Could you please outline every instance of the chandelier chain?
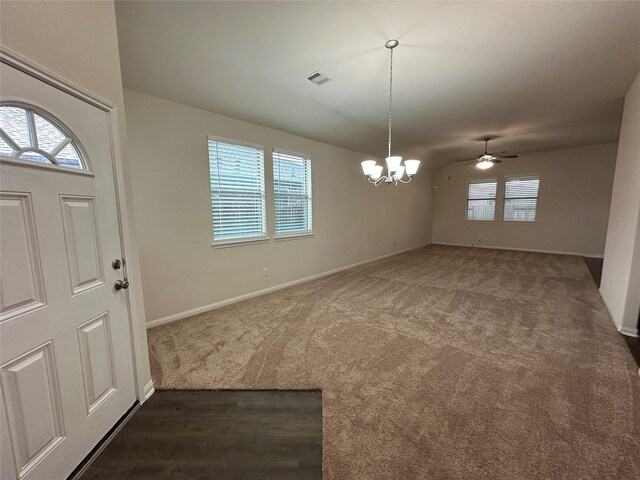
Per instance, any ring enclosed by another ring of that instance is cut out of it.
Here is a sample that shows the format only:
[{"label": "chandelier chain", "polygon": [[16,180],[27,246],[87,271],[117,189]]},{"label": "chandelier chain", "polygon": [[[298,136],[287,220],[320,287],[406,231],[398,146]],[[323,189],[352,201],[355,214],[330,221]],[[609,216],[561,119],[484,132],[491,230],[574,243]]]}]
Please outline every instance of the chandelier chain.
[{"label": "chandelier chain", "polygon": [[388,156],[391,157],[391,142],[392,120],[392,89],[393,67],[393,48],[390,48],[390,71],[389,94],[389,108],[388,131]]},{"label": "chandelier chain", "polygon": [[[421,161],[410,159],[402,162],[402,156],[392,156],[392,117],[393,95],[393,49],[399,45],[398,40],[390,39],[385,43],[385,47],[390,50],[389,63],[389,92],[388,115],[388,149],[386,159],[387,173],[383,176],[384,167],[377,164],[376,160],[366,160],[361,163],[363,171],[369,182],[377,186],[382,184],[397,185],[400,183],[410,183],[417,170]],[[405,174],[407,178],[404,181]]]}]

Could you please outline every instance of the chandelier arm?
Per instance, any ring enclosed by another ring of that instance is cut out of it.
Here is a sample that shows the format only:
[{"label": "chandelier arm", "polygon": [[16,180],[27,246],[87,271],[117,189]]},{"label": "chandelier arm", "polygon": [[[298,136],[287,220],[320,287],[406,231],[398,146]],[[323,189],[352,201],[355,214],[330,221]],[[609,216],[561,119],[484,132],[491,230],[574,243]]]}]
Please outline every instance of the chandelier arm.
[{"label": "chandelier arm", "polygon": [[413,177],[408,177],[410,178],[406,181],[405,181],[401,179],[400,178],[399,182],[405,184],[410,183]]},{"label": "chandelier arm", "polygon": [[379,186],[387,177],[385,176],[381,176],[383,177],[379,177],[377,180],[373,180],[371,177],[367,177],[367,179],[369,182],[370,183],[376,185],[374,186]]}]

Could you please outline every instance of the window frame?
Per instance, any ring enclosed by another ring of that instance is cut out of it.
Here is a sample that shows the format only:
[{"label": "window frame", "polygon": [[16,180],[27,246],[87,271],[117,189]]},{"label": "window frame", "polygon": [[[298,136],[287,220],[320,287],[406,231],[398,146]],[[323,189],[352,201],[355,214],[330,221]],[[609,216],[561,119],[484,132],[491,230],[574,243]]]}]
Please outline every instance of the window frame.
[{"label": "window frame", "polygon": [[[479,178],[467,178],[465,196],[465,209],[464,213],[465,221],[470,222],[478,222],[487,223],[496,222],[496,216],[498,193],[498,177],[483,178]],[[490,198],[472,199],[473,200],[494,200],[494,210],[492,219],[472,219],[468,218],[469,195],[469,186],[472,182],[476,182],[478,181],[482,181],[485,183],[493,182],[496,186],[496,193],[494,198]]]},{"label": "window frame", "polygon": [[[263,243],[269,241],[267,216],[266,207],[267,199],[265,169],[265,150],[264,145],[255,144],[211,135],[207,135],[207,161],[210,204],[211,208],[211,223],[213,240],[210,245],[214,248],[222,248]],[[240,237],[218,240],[215,239],[215,223],[213,215],[214,210],[213,195],[213,187],[211,184],[211,159],[209,155],[209,142],[215,142],[242,147],[255,149],[262,152],[262,216],[264,228],[264,234],[250,237]]]},{"label": "window frame", "polygon": [[[56,161],[53,161],[50,153],[37,147],[31,146],[21,148],[15,151],[10,156],[0,155],[0,159],[5,163],[10,163],[27,167],[48,169],[52,171],[95,177],[86,151],[76,135],[67,125],[52,114],[36,105],[27,102],[5,101],[0,101],[0,107],[9,107],[21,109],[26,111],[29,130],[35,129],[35,120],[34,116],[37,115],[57,129],[65,136],[65,140],[69,140],[68,144],[77,152],[80,168],[76,168],[60,164]],[[22,154],[31,151],[40,155],[49,161],[49,163],[39,162],[32,160],[22,158]],[[3,138],[6,143],[10,144]],[[11,137],[7,134],[12,141]]]},{"label": "window frame", "polygon": [[[315,235],[313,228],[314,208],[313,193],[314,189],[313,184],[313,165],[312,158],[308,155],[277,148],[273,148],[271,153],[272,167],[273,204],[274,234],[274,240],[278,241],[312,237]],[[310,192],[306,196],[310,204],[308,214],[307,223],[309,227],[307,230],[301,231],[277,233],[277,226],[276,199],[278,195],[275,186],[276,179],[275,170],[275,155],[278,154],[295,157],[309,163],[309,169],[310,177],[309,186]]]},{"label": "window frame", "polygon": [[[508,224],[534,224],[538,222],[538,210],[540,194],[540,174],[536,173],[530,174],[506,175],[503,180],[502,212],[501,221]],[[536,197],[514,197],[521,199],[536,199],[535,210],[535,220],[530,220],[505,219],[505,211],[507,203],[506,200],[511,200],[514,198],[507,198],[507,182],[511,179],[531,179],[536,177],[538,181],[538,189]]]}]

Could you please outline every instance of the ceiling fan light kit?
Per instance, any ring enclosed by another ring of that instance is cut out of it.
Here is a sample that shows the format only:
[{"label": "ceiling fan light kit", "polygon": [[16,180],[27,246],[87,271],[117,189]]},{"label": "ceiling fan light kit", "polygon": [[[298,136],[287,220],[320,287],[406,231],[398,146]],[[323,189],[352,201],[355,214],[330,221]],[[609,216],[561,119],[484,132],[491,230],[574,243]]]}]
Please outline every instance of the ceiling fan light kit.
[{"label": "ceiling fan light kit", "polygon": [[[387,174],[383,176],[384,166],[378,165],[375,160],[366,160],[361,163],[363,171],[369,182],[377,186],[383,183],[396,185],[399,183],[409,183],[418,170],[420,164],[420,160],[406,160],[402,163],[402,156],[391,156],[391,137],[392,115],[392,107],[393,49],[399,45],[398,40],[392,39],[385,42],[385,47],[390,50],[390,71],[389,94],[388,142],[388,155],[385,160],[387,170]],[[408,179],[404,180],[405,173]]]},{"label": "ceiling fan light kit", "polygon": [[477,163],[476,166],[478,168],[484,171],[485,170],[492,167],[494,165],[492,161],[488,159],[483,159]]}]

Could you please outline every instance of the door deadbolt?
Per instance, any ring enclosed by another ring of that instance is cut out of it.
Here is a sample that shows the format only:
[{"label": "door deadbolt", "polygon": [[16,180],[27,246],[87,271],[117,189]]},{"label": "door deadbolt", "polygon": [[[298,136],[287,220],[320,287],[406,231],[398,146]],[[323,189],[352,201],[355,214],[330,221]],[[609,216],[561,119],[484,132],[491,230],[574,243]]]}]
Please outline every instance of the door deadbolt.
[{"label": "door deadbolt", "polygon": [[122,263],[120,259],[114,259],[112,262],[112,268],[115,270],[121,269]]}]

